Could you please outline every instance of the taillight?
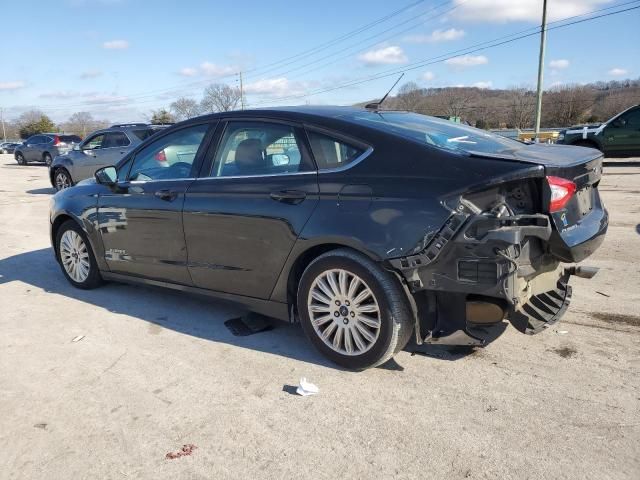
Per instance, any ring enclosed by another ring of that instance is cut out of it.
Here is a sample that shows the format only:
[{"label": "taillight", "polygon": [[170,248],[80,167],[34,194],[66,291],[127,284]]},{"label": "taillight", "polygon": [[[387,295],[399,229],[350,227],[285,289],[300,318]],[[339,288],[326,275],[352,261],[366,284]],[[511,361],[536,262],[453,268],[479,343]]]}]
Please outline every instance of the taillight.
[{"label": "taillight", "polygon": [[154,159],[160,163],[163,163],[167,162],[166,153],[165,155],[164,149],[156,153],[154,158],[156,158]]},{"label": "taillight", "polygon": [[563,209],[576,191],[576,184],[569,180],[553,176],[546,176],[550,188],[551,194],[549,205],[549,211],[554,212]]},{"label": "taillight", "polygon": [[54,140],[53,144],[54,146],[58,146],[61,143],[60,140],[59,136],[55,135],[57,136],[54,136]]}]

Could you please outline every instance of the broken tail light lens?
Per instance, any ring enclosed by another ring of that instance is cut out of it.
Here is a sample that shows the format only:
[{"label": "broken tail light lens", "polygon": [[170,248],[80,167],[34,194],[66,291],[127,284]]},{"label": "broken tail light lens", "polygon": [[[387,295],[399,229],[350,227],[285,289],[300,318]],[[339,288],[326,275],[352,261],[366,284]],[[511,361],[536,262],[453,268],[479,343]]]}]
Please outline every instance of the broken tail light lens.
[{"label": "broken tail light lens", "polygon": [[569,180],[553,176],[546,176],[550,188],[551,194],[549,205],[549,212],[555,212],[564,208],[576,191],[576,184]]}]

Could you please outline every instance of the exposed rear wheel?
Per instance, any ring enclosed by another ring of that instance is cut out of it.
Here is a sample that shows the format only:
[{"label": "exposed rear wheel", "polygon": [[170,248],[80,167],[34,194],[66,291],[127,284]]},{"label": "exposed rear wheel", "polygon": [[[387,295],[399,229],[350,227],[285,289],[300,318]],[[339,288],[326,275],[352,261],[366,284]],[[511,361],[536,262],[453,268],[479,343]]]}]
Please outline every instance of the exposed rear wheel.
[{"label": "exposed rear wheel", "polygon": [[55,187],[57,191],[59,191],[73,186],[73,182],[69,173],[63,168],[60,168],[55,171],[54,178]]},{"label": "exposed rear wheel", "polygon": [[52,158],[50,154],[48,153],[44,153],[43,158],[44,163],[48,166],[51,165],[52,162]]},{"label": "exposed rear wheel", "polygon": [[16,153],[15,158],[18,164],[21,165],[26,165],[27,163],[22,153]]},{"label": "exposed rear wheel", "polygon": [[413,320],[406,296],[397,278],[363,255],[344,248],[321,255],[306,268],[300,282],[297,299],[298,310],[303,329],[315,347],[329,359],[347,368],[359,370],[379,365],[385,362],[405,346],[412,332]]},{"label": "exposed rear wheel", "polygon": [[56,236],[57,256],[63,272],[68,281],[77,288],[86,289],[91,289],[100,285],[102,281],[90,244],[85,234],[76,222],[69,220],[59,227]]}]

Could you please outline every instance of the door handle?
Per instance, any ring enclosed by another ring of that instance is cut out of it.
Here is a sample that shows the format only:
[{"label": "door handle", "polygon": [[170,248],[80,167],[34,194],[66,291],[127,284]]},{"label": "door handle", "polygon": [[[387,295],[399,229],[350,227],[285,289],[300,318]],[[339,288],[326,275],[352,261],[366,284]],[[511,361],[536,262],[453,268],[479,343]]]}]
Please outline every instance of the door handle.
[{"label": "door handle", "polygon": [[166,189],[162,189],[164,190],[159,190],[154,193],[155,197],[156,197],[162,200],[168,201],[172,201],[176,199],[178,195],[178,193],[172,190]]},{"label": "door handle", "polygon": [[306,193],[302,191],[294,190],[284,190],[282,191],[275,191],[270,193],[270,197],[274,200],[285,203],[294,204],[298,204],[302,202],[306,197]]}]

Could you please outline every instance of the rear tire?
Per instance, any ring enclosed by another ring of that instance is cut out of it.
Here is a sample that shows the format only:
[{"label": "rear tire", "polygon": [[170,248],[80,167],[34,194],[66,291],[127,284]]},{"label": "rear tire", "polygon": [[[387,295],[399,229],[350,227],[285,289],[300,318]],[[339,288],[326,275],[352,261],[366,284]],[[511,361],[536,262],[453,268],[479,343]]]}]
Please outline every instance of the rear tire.
[{"label": "rear tire", "polygon": [[375,262],[363,255],[348,249],[338,249],[323,254],[310,263],[300,279],[297,297],[298,314],[305,334],[319,351],[330,360],[349,369],[362,370],[383,364],[406,345],[413,331],[414,319],[405,293],[398,279]]},{"label": "rear tire", "polygon": [[103,281],[98,268],[93,251],[86,235],[80,226],[74,220],[68,220],[60,226],[56,234],[56,256],[64,275],[67,279],[74,287],[82,289],[92,289],[101,285]]},{"label": "rear tire", "polygon": [[68,188],[74,185],[74,183],[70,175],[66,169],[62,168],[57,168],[54,173],[54,179],[55,189],[58,191]]},{"label": "rear tire", "polygon": [[20,153],[16,153],[15,158],[18,164],[21,165],[27,165],[27,163],[24,156]]},{"label": "rear tire", "polygon": [[50,166],[52,162],[52,158],[50,154],[48,153],[44,153],[43,155],[43,159],[44,163],[48,166]]}]

